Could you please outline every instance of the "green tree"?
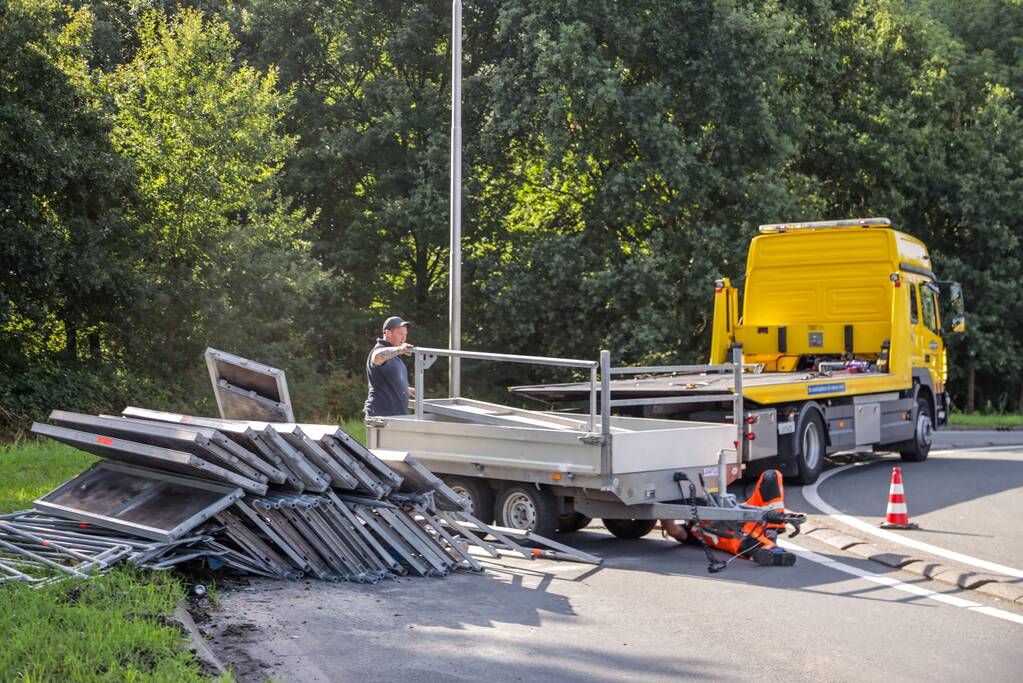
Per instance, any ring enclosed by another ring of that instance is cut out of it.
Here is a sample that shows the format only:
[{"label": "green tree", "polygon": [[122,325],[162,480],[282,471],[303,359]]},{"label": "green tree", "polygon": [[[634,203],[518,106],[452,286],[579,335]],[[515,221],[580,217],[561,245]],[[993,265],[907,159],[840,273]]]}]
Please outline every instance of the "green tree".
[{"label": "green tree", "polygon": [[[1023,374],[1017,333],[1023,317],[1018,301],[1019,242],[1023,232],[1019,202],[1021,123],[1018,100],[1004,79],[1012,80],[1013,65],[1000,61],[993,52],[956,37],[956,28],[934,20],[934,16],[962,16],[950,10],[958,3],[930,3],[929,12],[903,2],[876,0],[851,3],[840,13],[812,27],[815,43],[823,47],[809,83],[818,97],[808,98],[804,114],[809,127],[791,176],[823,215],[888,215],[903,229],[927,242],[940,277],[960,279],[966,287],[971,324],[967,335],[953,344],[950,382],[960,407],[973,405],[971,374],[980,373],[987,401],[1005,392],[1006,378]],[[983,18],[1003,20],[1012,13],[982,11],[966,23],[965,35],[974,34]],[[980,3],[990,11],[992,3]],[[990,26],[997,33],[1006,29]]]},{"label": "green tree", "polygon": [[555,5],[514,1],[500,4],[494,65],[481,72],[490,106],[473,170],[484,179],[479,201],[491,203],[477,214],[473,262],[472,318],[479,326],[475,336],[521,350],[592,357],[601,346],[611,347],[618,360],[701,359],[706,355],[711,294],[715,277],[741,275],[744,247],[756,224],[791,212],[796,202],[787,195],[783,172],[800,128],[791,113],[798,103],[784,81],[799,44],[792,17],[772,4],[719,2],[671,3],[566,2]]},{"label": "green tree", "polygon": [[138,293],[133,354],[149,363],[152,374],[169,378],[187,375],[201,377],[199,358],[206,344],[221,345],[274,362],[303,351],[302,332],[293,327],[308,312],[310,291],[317,286],[319,268],[308,256],[308,244],[300,238],[309,221],[304,211],[293,208],[279,190],[281,169],[296,140],[281,132],[281,121],[291,103],[290,95],[279,92],[274,69],[262,73],[234,59],[235,42],[225,21],[205,18],[199,10],[183,9],[170,18],[153,11],[143,16],[138,27],[138,49],[131,61],[118,67],[104,81],[116,124],[112,134],[117,150],[135,165],[146,212],[135,217],[147,241],[147,257],[136,266],[147,284]]},{"label": "green tree", "polygon": [[31,2],[13,1],[0,14],[0,278],[0,404],[8,405],[7,414],[33,411],[42,396],[65,395],[85,370],[79,367],[86,350],[93,361],[112,357],[133,284],[132,263],[139,246],[136,233],[126,218],[126,207],[132,206],[132,175],[109,142],[109,122],[102,109],[94,76],[88,67],[91,16],[88,10],[66,10],[55,1]]},{"label": "green tree", "polygon": [[322,350],[349,367],[359,367],[383,318],[393,311],[415,322],[418,343],[441,343],[446,337],[446,292],[448,212],[449,23],[449,1],[360,3],[345,1],[312,4],[298,0],[246,3],[233,15],[245,52],[257,63],[278,65],[283,81],[294,88],[296,104],[287,120],[288,129],[301,136],[292,162],[288,166],[285,185],[289,194],[320,211],[308,234],[316,255],[330,271],[333,284],[319,305],[335,314],[331,325],[317,327]]}]

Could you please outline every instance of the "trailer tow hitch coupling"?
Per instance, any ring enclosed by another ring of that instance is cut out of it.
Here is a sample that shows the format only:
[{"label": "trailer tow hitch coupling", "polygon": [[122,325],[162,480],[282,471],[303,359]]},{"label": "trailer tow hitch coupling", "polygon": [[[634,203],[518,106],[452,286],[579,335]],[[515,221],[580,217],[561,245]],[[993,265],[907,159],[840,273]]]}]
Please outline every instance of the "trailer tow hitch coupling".
[{"label": "trailer tow hitch coupling", "polygon": [[781,510],[772,510],[765,513],[764,521],[769,524],[777,524],[790,525],[794,528],[788,535],[789,539],[798,536],[801,532],[801,526],[806,520],[806,515],[801,513],[797,513]]}]

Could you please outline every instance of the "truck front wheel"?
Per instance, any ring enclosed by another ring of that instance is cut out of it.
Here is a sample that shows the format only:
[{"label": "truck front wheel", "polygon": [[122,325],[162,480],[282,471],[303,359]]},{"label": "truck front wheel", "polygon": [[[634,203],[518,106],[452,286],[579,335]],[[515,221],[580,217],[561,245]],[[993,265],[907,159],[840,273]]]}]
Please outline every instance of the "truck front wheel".
[{"label": "truck front wheel", "polygon": [[916,462],[921,462],[927,459],[931,447],[934,421],[931,403],[926,396],[919,396],[917,400],[917,415],[911,449],[899,452],[903,461]]},{"label": "truck front wheel", "polygon": [[498,494],[495,506],[496,520],[498,525],[522,531],[531,531],[541,536],[551,536],[558,530],[559,518],[556,498],[547,489],[539,489],[535,486],[514,484],[505,488]]},{"label": "truck front wheel", "polygon": [[804,414],[796,431],[798,451],[796,458],[797,470],[796,482],[805,485],[810,485],[817,481],[823,466],[826,443],[823,424],[817,412],[810,410]]}]

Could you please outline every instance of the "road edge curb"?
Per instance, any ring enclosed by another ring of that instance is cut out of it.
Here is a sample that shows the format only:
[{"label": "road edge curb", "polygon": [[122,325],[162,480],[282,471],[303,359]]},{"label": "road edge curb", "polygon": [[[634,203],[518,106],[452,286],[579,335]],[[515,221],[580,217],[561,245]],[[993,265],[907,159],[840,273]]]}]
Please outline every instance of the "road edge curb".
[{"label": "road edge curb", "polygon": [[187,608],[186,599],[181,599],[174,608],[173,618],[180,623],[187,634],[190,644],[189,648],[201,665],[213,670],[220,676],[228,675],[229,680],[235,680],[231,672],[221,661],[209,646]]},{"label": "road edge curb", "polygon": [[842,530],[809,520],[804,526],[803,535],[842,551],[893,569],[904,571],[960,589],[979,592],[1007,603],[1023,605],[1023,583],[1013,583],[1006,577],[984,572],[969,571],[946,565],[918,553],[908,554],[889,552],[874,544]]}]

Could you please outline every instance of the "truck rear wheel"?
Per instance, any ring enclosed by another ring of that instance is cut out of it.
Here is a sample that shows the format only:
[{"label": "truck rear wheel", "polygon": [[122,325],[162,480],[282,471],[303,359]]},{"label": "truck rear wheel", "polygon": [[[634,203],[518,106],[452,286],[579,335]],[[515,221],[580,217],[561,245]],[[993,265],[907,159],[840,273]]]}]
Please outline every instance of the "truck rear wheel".
[{"label": "truck rear wheel", "polygon": [[495,494],[486,481],[470,477],[444,476],[443,480],[453,491],[468,503],[470,514],[486,524],[492,524],[494,520],[494,514]]},{"label": "truck rear wheel", "polygon": [[796,431],[797,444],[799,448],[796,458],[798,472],[795,481],[800,484],[809,485],[817,481],[823,466],[826,442],[823,424],[817,412],[809,410],[803,416]]},{"label": "truck rear wheel", "polygon": [[934,423],[932,406],[926,396],[919,396],[917,400],[917,415],[911,449],[899,452],[902,460],[912,462],[921,462],[927,459],[931,447]]},{"label": "truck rear wheel", "polygon": [[498,525],[522,531],[531,531],[541,536],[551,536],[558,530],[559,516],[555,496],[545,489],[539,489],[535,486],[514,484],[506,487],[498,494],[495,506],[495,517]]},{"label": "truck rear wheel", "polygon": [[610,519],[604,518],[602,521],[607,529],[614,535],[619,538],[628,539],[637,539],[642,537],[649,533],[657,525],[657,520],[637,519]]}]

